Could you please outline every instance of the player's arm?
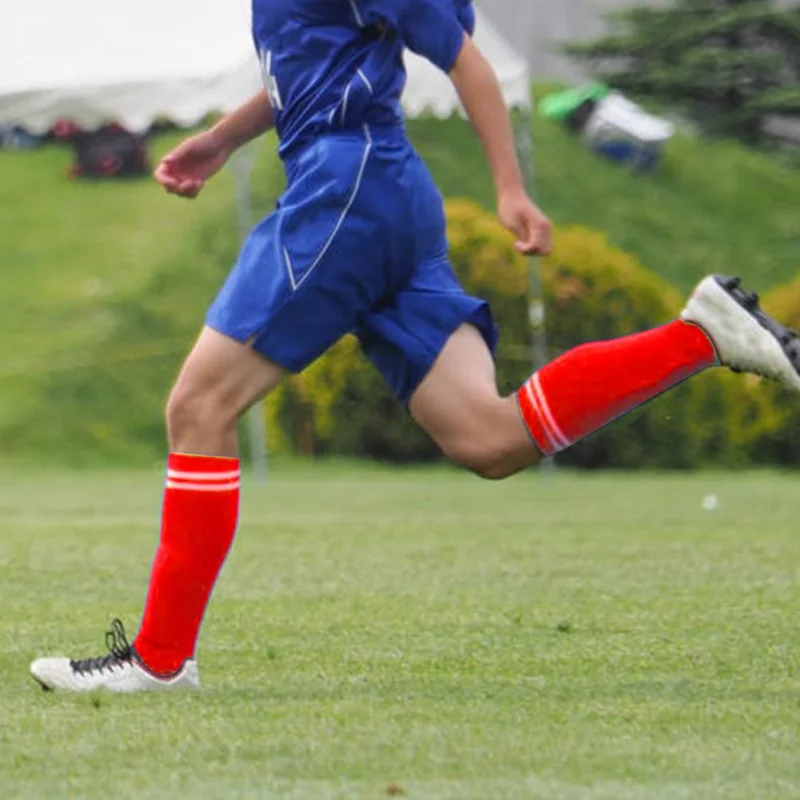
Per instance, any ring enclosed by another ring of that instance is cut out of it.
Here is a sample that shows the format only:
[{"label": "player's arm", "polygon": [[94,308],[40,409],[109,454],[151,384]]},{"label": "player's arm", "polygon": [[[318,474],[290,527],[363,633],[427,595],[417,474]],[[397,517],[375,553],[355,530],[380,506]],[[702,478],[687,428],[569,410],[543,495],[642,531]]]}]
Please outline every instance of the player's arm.
[{"label": "player's arm", "polygon": [[227,161],[236,150],[274,127],[274,111],[266,92],[262,90],[239,108],[224,117],[211,128],[185,140],[162,159],[155,171],[155,179],[169,192],[187,198],[196,197],[206,183]]},{"label": "player's arm", "polygon": [[472,123],[481,139],[497,188],[499,219],[516,236],[518,249],[526,253],[547,253],[551,248],[550,223],[526,195],[514,145],[514,139],[509,114],[493,69],[470,39],[475,20],[472,6],[466,3],[460,5],[450,0],[353,0],[362,9],[361,16],[366,23],[384,22],[399,33],[405,44],[413,51],[424,57],[450,76]]},{"label": "player's arm", "polygon": [[223,147],[230,153],[273,128],[275,121],[273,108],[265,90],[262,89],[252,98],[233,112],[222,118],[209,132],[218,139]]},{"label": "player's arm", "polygon": [[465,36],[463,46],[450,73],[451,78],[469,118],[481,141],[493,176],[498,196],[508,192],[518,192],[523,190],[523,179],[516,152],[513,131],[508,110],[493,69],[472,41]]},{"label": "player's arm", "polygon": [[516,152],[513,130],[508,109],[494,70],[471,39],[465,35],[461,49],[449,74],[470,120],[482,143],[494,180],[498,201],[498,215],[501,221],[517,238],[517,248],[526,253],[548,253],[551,248],[551,223],[528,197]]}]

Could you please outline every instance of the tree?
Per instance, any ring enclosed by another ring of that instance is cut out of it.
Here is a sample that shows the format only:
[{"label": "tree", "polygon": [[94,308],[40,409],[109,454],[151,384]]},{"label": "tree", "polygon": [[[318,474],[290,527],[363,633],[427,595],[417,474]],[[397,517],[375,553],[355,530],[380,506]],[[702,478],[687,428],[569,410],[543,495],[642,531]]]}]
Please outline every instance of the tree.
[{"label": "tree", "polygon": [[631,95],[682,107],[707,133],[735,137],[751,144],[764,142],[764,121],[773,115],[800,114],[800,8],[780,8],[771,0],[677,0],[668,8],[638,6],[610,15],[612,34],[594,41],[569,45],[566,51],[591,65],[602,80]]}]

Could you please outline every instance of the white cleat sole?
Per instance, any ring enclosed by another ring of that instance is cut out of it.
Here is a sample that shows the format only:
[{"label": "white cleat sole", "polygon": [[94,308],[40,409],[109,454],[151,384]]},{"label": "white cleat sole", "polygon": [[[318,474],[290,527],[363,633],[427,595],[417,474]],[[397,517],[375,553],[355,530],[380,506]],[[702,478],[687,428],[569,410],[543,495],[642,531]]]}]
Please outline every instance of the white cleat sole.
[{"label": "white cleat sole", "polygon": [[734,371],[755,374],[774,380],[795,391],[800,392],[800,340],[795,332],[783,326],[760,309],[757,295],[744,291],[738,278],[711,276],[706,278],[697,286],[680,317],[699,326],[712,340],[721,364]]}]

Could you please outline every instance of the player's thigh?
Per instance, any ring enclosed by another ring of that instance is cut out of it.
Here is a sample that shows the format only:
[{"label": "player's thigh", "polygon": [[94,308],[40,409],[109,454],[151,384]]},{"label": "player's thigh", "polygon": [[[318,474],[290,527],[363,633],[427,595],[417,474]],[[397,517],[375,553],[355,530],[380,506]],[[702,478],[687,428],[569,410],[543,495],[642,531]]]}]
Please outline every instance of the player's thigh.
[{"label": "player's thigh", "polygon": [[412,415],[449,457],[468,466],[491,464],[514,458],[518,452],[530,458],[530,441],[521,422],[514,398],[502,398],[497,391],[495,365],[489,348],[480,332],[470,324],[463,324],[450,336],[428,373],[413,394],[409,406]]},{"label": "player's thigh", "polygon": [[256,351],[249,342],[239,342],[205,326],[181,369],[170,397],[168,412],[193,411],[202,410],[205,415],[217,415],[227,421],[235,419],[257,401],[268,394],[280,384],[285,375],[285,370]]}]

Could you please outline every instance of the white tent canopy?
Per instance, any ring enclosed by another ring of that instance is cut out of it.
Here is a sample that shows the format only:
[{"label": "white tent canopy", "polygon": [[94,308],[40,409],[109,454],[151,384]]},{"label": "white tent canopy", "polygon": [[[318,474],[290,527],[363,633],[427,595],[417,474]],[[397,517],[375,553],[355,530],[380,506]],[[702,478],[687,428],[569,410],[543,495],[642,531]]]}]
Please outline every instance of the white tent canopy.
[{"label": "white tent canopy", "polygon": [[[243,0],[138,0],[134,3],[110,3],[106,0],[32,0],[26,3],[0,2],[0,125],[18,124],[36,133],[48,130],[58,119],[68,119],[90,130],[113,120],[133,131],[144,131],[155,119],[164,118],[187,127],[209,113],[230,111],[257,91],[261,79],[249,32],[250,2]],[[428,111],[444,117],[458,109],[458,102],[448,78],[411,53],[408,58],[409,81],[403,102],[413,116]],[[476,40],[496,69],[509,105],[527,105],[529,85],[525,60],[515,53],[479,11]]]},{"label": "white tent canopy", "polygon": [[260,84],[249,35],[249,3],[212,0],[137,0],[131,3],[111,3],[106,0],[34,0],[0,3],[0,124],[14,122],[34,131],[48,130],[57,119],[69,119],[89,129],[114,120],[134,131],[144,130],[159,116],[185,126],[196,122],[211,111],[230,111],[257,90]]}]

